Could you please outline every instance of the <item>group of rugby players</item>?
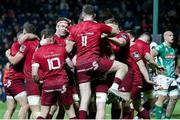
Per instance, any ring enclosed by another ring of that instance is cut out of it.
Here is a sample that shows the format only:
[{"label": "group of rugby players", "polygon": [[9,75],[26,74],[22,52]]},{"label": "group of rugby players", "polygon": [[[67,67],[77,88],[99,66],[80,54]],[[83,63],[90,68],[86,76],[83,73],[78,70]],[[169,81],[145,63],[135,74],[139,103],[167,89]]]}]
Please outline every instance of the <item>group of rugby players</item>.
[{"label": "group of rugby players", "polygon": [[[170,118],[178,98],[177,82],[175,80],[175,51],[171,46],[174,40],[172,31],[166,31],[164,34],[164,41],[160,46],[155,46],[150,51],[151,35],[148,33],[143,33],[137,37],[130,31],[124,31],[120,29],[117,21],[113,18],[107,20],[102,23],[94,21],[95,15],[94,5],[84,5],[82,9],[82,13],[78,24],[72,25],[70,20],[66,18],[59,18],[56,22],[56,31],[48,28],[42,30],[40,39],[34,34],[35,28],[31,23],[25,23],[23,27],[23,32],[17,33],[17,41],[14,42],[10,49],[6,51],[6,56],[11,64],[4,84],[7,96],[7,110],[4,115],[4,119],[10,119],[16,107],[16,102],[20,104],[20,109],[18,115],[19,119],[26,119],[29,107],[31,112],[28,118],[37,119],[51,119],[56,111],[59,110],[57,118],[63,120],[65,111],[69,119],[105,119],[106,111],[106,103],[112,103],[111,114],[112,119],[134,119],[134,111],[136,109],[138,118],[150,119],[150,111],[155,103],[155,118],[161,118],[164,105],[166,98],[170,98],[165,117]],[[152,80],[149,76],[147,66],[148,64],[157,76]],[[154,89],[153,86],[156,86],[157,93],[155,98],[153,94]],[[160,62],[155,62],[154,57],[161,58]],[[147,98],[143,100],[141,93]]]}]

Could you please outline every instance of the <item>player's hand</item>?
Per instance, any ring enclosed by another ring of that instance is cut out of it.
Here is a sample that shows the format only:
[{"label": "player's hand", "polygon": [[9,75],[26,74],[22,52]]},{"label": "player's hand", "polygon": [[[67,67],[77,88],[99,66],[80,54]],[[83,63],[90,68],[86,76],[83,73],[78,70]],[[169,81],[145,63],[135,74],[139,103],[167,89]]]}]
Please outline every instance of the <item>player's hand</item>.
[{"label": "player's hand", "polygon": [[10,54],[10,49],[9,49],[7,50],[6,50],[5,54],[7,58]]},{"label": "player's hand", "polygon": [[101,37],[102,39],[107,37],[109,35],[104,33],[101,35]]},{"label": "player's hand", "polygon": [[156,83],[150,80],[145,81],[149,84],[153,85],[157,84]]},{"label": "player's hand", "polygon": [[158,68],[157,68],[160,72],[164,73],[166,69],[162,66],[158,66]]}]

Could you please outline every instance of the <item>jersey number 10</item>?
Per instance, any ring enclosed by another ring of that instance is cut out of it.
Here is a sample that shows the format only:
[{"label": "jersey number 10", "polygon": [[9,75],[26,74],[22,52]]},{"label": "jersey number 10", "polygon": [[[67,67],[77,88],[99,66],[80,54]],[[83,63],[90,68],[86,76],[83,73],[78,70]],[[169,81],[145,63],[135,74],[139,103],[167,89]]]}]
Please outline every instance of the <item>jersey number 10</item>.
[{"label": "jersey number 10", "polygon": [[[56,58],[47,59],[49,70],[53,70],[58,69],[61,67],[59,58],[56,57]],[[56,62],[58,64],[55,65],[52,63]]]}]

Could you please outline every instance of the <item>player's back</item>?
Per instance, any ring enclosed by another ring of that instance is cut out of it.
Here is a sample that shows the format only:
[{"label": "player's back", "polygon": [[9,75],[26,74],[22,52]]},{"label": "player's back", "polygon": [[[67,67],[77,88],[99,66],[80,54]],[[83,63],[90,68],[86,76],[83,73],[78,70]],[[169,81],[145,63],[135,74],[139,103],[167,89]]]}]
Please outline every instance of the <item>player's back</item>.
[{"label": "player's back", "polygon": [[32,60],[33,54],[37,48],[39,44],[39,40],[37,39],[33,40],[27,40],[22,44],[20,48],[20,52],[23,54],[25,59],[24,68],[23,70],[26,78],[31,79],[32,79],[32,73],[31,75],[32,71]]},{"label": "player's back", "polygon": [[80,23],[71,27],[70,34],[70,39],[74,40],[76,42],[77,52],[77,64],[81,62],[81,63],[86,61],[88,60],[92,61],[91,60],[100,56],[99,47],[101,38],[101,34],[104,33],[110,33],[112,28],[101,23],[98,23],[94,21],[84,21]]},{"label": "player's back", "polygon": [[150,48],[149,44],[139,39],[138,38],[135,42],[135,43],[137,46],[140,54],[144,57],[146,53],[146,52],[150,52]]},{"label": "player's back", "polygon": [[50,45],[45,45],[40,48],[35,52],[33,61],[39,63],[40,65],[40,70],[42,70],[42,75],[44,80],[45,79],[51,77],[55,77],[59,75],[62,76],[66,77],[67,76],[65,70],[65,60],[67,56],[66,54],[65,47],[57,44],[48,44]]},{"label": "player's back", "polygon": [[150,53],[150,48],[149,44],[139,39],[138,38],[135,42],[135,44],[136,44],[140,54],[143,58],[144,63],[146,64],[146,61],[144,57],[145,57],[146,53]]}]

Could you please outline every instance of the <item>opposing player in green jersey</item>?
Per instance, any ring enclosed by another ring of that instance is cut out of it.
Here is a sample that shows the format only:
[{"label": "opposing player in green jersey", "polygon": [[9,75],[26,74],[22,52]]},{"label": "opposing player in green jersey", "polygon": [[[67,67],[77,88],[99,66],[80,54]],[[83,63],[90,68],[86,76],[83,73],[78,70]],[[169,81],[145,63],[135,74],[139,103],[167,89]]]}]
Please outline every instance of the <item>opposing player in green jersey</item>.
[{"label": "opposing player in green jersey", "polygon": [[[158,74],[155,78],[155,81],[157,84],[158,85],[157,96],[158,97],[156,102],[155,105],[156,112],[155,116],[157,119],[161,119],[162,115],[162,110],[164,102],[167,98],[168,94],[170,98],[166,111],[166,118],[170,118],[175,106],[178,96],[177,84],[175,80],[175,63],[176,53],[174,48],[172,48],[172,45],[174,41],[174,37],[172,32],[170,31],[166,31],[163,36],[164,38],[164,42],[153,49],[152,54],[155,58],[156,55],[158,58],[157,62],[159,65],[164,67],[165,69],[164,71],[160,71],[159,76]],[[170,90],[170,88],[172,89],[174,90]],[[173,86],[175,87],[172,87]]]}]

